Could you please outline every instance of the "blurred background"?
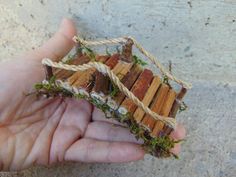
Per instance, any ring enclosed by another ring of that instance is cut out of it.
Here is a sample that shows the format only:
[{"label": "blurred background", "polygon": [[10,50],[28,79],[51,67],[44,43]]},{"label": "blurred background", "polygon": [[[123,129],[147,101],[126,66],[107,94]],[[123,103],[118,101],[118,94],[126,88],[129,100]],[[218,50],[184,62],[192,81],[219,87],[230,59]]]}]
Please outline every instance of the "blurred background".
[{"label": "blurred background", "polygon": [[0,0],[0,61],[7,60],[20,53],[36,48],[53,35],[63,17],[70,17],[76,22],[80,35],[89,39],[116,37],[127,35],[134,36],[147,50],[153,54],[167,67],[170,59],[172,63],[172,73],[182,79],[193,83],[193,89],[188,92],[185,101],[190,109],[178,115],[178,121],[184,124],[187,129],[187,141],[183,143],[181,156],[179,160],[169,159],[157,159],[147,155],[143,161],[121,164],[76,164],[72,163],[57,165],[49,168],[41,167],[35,167],[18,173],[0,173],[2,177],[11,176],[34,177],[69,176],[73,177],[82,176],[138,177],[145,176],[187,177],[192,176],[233,177],[236,173],[236,43],[236,0],[230,0],[139,0],[56,0]]}]

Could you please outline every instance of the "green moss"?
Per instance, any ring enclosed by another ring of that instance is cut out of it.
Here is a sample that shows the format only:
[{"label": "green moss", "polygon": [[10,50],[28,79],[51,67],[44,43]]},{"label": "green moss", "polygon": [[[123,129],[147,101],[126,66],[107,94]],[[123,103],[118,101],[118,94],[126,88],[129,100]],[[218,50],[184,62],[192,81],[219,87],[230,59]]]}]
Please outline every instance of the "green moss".
[{"label": "green moss", "polygon": [[46,95],[48,97],[53,97],[60,96],[67,97],[71,97],[74,95],[71,92],[63,88],[58,86],[55,82],[55,78],[54,76],[47,82],[49,83],[36,83],[34,86],[35,89],[37,94],[40,95]]},{"label": "green moss", "polygon": [[142,60],[142,59],[135,55],[133,55],[133,62],[136,64],[140,64],[138,65],[144,66],[148,64]]},{"label": "green moss", "polygon": [[110,57],[112,55],[109,51],[108,47],[106,47],[106,55],[108,55]]},{"label": "green moss", "polygon": [[77,49],[78,51],[78,52],[82,53],[90,58],[91,61],[96,61],[96,56],[95,52],[91,49],[84,45],[80,45],[82,46]]},{"label": "green moss", "polygon": [[188,107],[185,102],[181,102],[179,109],[179,113],[183,112],[183,111],[187,110]]},{"label": "green moss", "polygon": [[109,93],[109,94],[112,98],[116,96],[118,94],[119,90],[119,89],[112,81],[111,83],[111,87]]}]

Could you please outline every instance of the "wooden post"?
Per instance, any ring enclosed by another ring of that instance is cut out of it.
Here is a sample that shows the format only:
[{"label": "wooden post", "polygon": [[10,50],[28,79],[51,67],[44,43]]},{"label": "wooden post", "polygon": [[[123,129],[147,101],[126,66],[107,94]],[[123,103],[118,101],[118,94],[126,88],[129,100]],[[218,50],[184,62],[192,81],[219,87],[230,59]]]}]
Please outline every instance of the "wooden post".
[{"label": "wooden post", "polygon": [[183,98],[187,92],[187,89],[183,87],[182,87],[179,93],[178,94],[176,99],[173,105],[169,116],[175,118],[175,117],[180,106],[180,102]]},{"label": "wooden post", "polygon": [[[152,82],[145,95],[143,100],[142,101],[145,106],[149,106],[159,87],[161,83],[161,81],[160,77],[156,76],[155,76],[153,80],[152,81]],[[137,123],[140,123],[142,120],[145,114],[145,112],[141,109],[143,108],[137,108],[134,113],[133,116]]]},{"label": "wooden post", "polygon": [[[132,86],[135,82],[142,71],[142,68],[138,65],[134,65],[128,73],[123,77],[121,81],[125,87],[128,87],[126,88],[131,89]],[[122,92],[118,92],[116,96],[112,98],[113,97],[109,97],[107,103],[107,104],[114,109],[117,109],[121,103],[125,98],[125,96]]]},{"label": "wooden post", "polygon": [[[159,88],[157,93],[152,104],[151,105],[151,110],[157,113],[158,114],[160,114],[161,109],[164,102],[166,96],[169,90],[169,86],[168,85],[163,83],[160,88]],[[150,131],[152,131],[153,128],[155,124],[156,120],[152,117],[149,115],[147,113],[141,123],[142,125]]]},{"label": "wooden post", "polygon": [[122,46],[122,51],[121,60],[122,60],[126,62],[131,63],[133,60],[132,51],[133,41],[130,39],[129,38],[123,47]]},{"label": "wooden post", "polygon": [[[140,76],[139,77],[132,87],[131,92],[141,101],[145,95],[145,94],[148,89],[153,78],[153,74],[150,70],[146,69],[140,74]],[[137,105],[129,98],[125,98],[125,99],[122,103],[118,110],[118,112],[125,115],[125,114],[129,112],[129,113],[133,113],[137,107]]]},{"label": "wooden post", "polygon": [[95,74],[95,79],[94,86],[92,90],[90,95],[91,95],[92,98],[95,98],[99,100],[104,103],[106,100],[106,96],[108,95],[109,83],[109,77],[104,75],[98,71],[96,71]]},{"label": "wooden post", "polygon": [[[172,88],[168,93],[165,99],[165,101],[160,112],[160,115],[165,116],[165,117],[169,115],[170,111],[176,97],[176,93]],[[163,128],[165,124],[161,121],[156,121],[154,128],[152,131],[151,135],[154,137],[158,136],[161,131]]]}]

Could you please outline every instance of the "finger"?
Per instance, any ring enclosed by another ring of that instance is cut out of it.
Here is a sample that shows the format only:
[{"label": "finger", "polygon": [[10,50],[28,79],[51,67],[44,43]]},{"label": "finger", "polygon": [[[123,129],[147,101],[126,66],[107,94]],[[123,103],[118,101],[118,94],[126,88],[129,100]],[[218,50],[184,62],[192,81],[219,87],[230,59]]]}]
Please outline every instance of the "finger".
[{"label": "finger", "polygon": [[54,133],[52,140],[50,151],[50,162],[51,164],[59,161],[59,162],[63,161],[65,152],[68,147],[70,146],[84,134],[86,127],[87,129],[88,122],[90,122],[91,114],[91,106],[87,101],[83,100],[66,99],[65,101],[66,105],[67,105],[63,115]]},{"label": "finger", "polygon": [[104,113],[105,112],[103,112],[99,109],[95,107],[94,108],[92,115],[92,120],[95,121],[101,121],[110,123],[118,125],[125,125],[119,122],[113,118],[108,118],[110,119],[106,118],[106,117]]},{"label": "finger", "polygon": [[[173,131],[170,135],[170,137],[174,139],[175,140],[179,140],[184,139],[186,135],[186,131],[183,125],[179,124],[177,125],[177,129]],[[174,145],[176,146],[169,151],[176,155],[178,155],[179,154],[181,150],[181,146],[180,143],[178,143]]]},{"label": "finger", "polygon": [[178,123],[176,130],[175,129],[172,133],[171,131],[170,137],[174,139],[175,140],[179,140],[184,139],[186,135],[186,131],[183,125],[179,124]]},{"label": "finger", "polygon": [[181,145],[179,143],[174,145],[176,146],[169,151],[176,155],[178,155],[180,153],[181,149]]},{"label": "finger", "polygon": [[139,160],[143,158],[145,153],[141,147],[141,146],[132,143],[118,142],[108,142],[85,138],[80,140],[75,143],[66,151],[65,156],[65,160],[68,161],[92,162],[127,162]]},{"label": "finger", "polygon": [[76,36],[76,28],[74,23],[70,19],[64,18],[61,23],[58,31],[56,32],[52,38],[47,41],[44,45],[37,49],[32,53],[34,56],[37,55],[39,59],[45,58],[49,58],[55,61],[62,59],[65,55],[67,55],[74,45],[74,43],[72,39],[75,34]]},{"label": "finger", "polygon": [[128,142],[141,144],[143,142],[140,140],[138,141],[135,137],[127,128],[121,127],[120,126],[105,122],[99,121],[94,121],[96,122],[91,122],[88,126],[86,132],[84,136],[86,138],[90,138],[100,140],[113,142],[115,141],[124,142]]}]

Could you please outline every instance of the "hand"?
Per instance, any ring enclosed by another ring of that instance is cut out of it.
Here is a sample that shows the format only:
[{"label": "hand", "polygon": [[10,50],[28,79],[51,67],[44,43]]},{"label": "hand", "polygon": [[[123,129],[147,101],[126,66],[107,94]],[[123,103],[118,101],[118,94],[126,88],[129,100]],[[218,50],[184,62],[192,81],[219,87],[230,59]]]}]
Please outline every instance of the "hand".
[{"label": "hand", "polygon": [[[67,161],[94,162],[125,162],[138,160],[143,158],[144,152],[132,134],[126,129],[111,121],[106,119],[103,114],[86,101],[82,100],[56,98],[50,99],[43,99],[37,100],[34,95],[26,96],[22,93],[30,93],[34,84],[43,80],[45,76],[41,63],[41,59],[47,57],[57,61],[66,55],[74,45],[71,38],[77,33],[74,25],[69,19],[64,19],[57,33],[47,42],[41,47],[22,56],[6,62],[0,63],[0,139],[0,169],[5,170],[18,170],[26,168],[36,164],[47,165],[58,162]],[[183,127],[179,126],[178,130],[172,133],[172,137],[176,139],[182,139],[185,135],[185,131]],[[177,145],[171,152],[178,153],[181,145]]]}]

